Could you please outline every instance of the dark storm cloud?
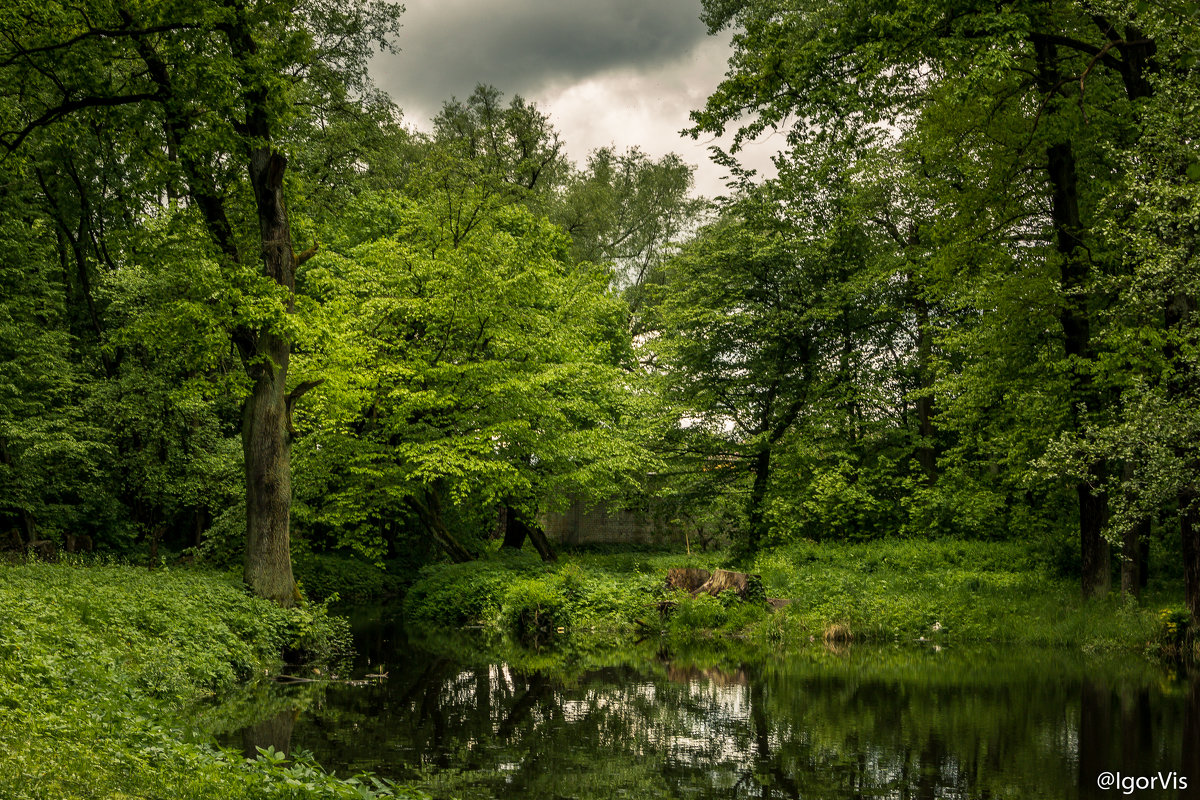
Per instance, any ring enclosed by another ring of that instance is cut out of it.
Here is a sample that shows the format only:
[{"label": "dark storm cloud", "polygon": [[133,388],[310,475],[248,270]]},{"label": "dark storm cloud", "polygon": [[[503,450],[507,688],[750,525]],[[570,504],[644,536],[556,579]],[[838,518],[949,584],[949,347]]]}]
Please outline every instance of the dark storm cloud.
[{"label": "dark storm cloud", "polygon": [[422,125],[453,95],[465,100],[477,83],[489,83],[509,95],[516,93],[531,96],[547,88],[576,81],[618,66],[644,72],[683,56],[705,37],[705,29],[698,19],[700,0],[583,0],[492,2],[481,0],[418,0],[408,3],[399,40],[400,54],[380,56],[371,69],[378,84],[401,105],[410,121]]}]

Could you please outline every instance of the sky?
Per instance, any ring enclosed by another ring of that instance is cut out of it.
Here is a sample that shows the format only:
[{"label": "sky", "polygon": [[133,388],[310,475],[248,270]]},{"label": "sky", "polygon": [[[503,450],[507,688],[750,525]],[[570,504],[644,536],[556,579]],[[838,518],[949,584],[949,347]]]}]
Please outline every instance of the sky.
[{"label": "sky", "polygon": [[[591,149],[612,144],[620,150],[635,146],[656,157],[673,151],[697,167],[695,194],[712,197],[725,193],[725,171],[708,161],[708,146],[730,139],[680,137],[679,132],[689,125],[689,111],[700,108],[724,75],[730,50],[728,33],[710,36],[700,20],[698,0],[429,0],[407,0],[396,53],[381,53],[371,64],[372,78],[403,109],[407,124],[428,131],[443,102],[453,96],[465,101],[479,82],[494,86],[510,98],[515,93],[535,102],[560,133],[571,159],[582,165]],[[783,138],[779,137],[748,149],[744,162],[766,172],[770,154]]]}]

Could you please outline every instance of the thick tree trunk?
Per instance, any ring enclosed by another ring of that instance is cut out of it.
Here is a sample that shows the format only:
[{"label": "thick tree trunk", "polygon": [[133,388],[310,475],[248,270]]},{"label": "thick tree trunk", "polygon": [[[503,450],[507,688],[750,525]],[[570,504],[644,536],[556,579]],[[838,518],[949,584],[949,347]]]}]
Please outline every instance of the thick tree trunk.
[{"label": "thick tree trunk", "polygon": [[[1171,296],[1164,310],[1164,320],[1167,330],[1167,343],[1164,347],[1165,361],[1173,368],[1168,384],[1171,400],[1177,403],[1186,403],[1200,392],[1200,384],[1195,370],[1179,343],[1186,340],[1186,330],[1196,310],[1197,304],[1193,296],[1183,291],[1177,291]],[[1196,507],[1197,495],[1194,483],[1184,487],[1177,495],[1185,585],[1185,603],[1191,614],[1191,630],[1193,638],[1200,630],[1200,508]],[[1189,464],[1191,474],[1195,475],[1200,466],[1192,459]],[[1186,458],[1181,442],[1177,454]]]},{"label": "thick tree trunk", "polygon": [[[1092,360],[1091,323],[1087,292],[1090,275],[1090,258],[1083,238],[1085,230],[1080,208],[1077,168],[1070,139],[1050,145],[1047,149],[1047,171],[1051,192],[1051,218],[1060,265],[1062,301],[1059,317],[1071,381],[1070,398],[1072,423],[1076,430],[1082,428],[1081,408],[1094,409],[1097,400],[1089,375],[1082,362]],[[1090,466],[1088,478],[1076,484],[1082,564],[1082,592],[1085,597],[1098,597],[1107,593],[1111,582],[1110,547],[1101,534],[1107,506],[1105,494],[1096,490],[1107,471],[1103,461]],[[1038,85],[1048,102],[1062,88],[1055,45],[1043,37],[1034,41],[1038,60]]]},{"label": "thick tree trunk", "polygon": [[246,583],[256,595],[267,598],[286,606],[294,605],[298,595],[291,567],[289,522],[291,494],[290,473],[290,445],[287,428],[287,413],[284,387],[287,358],[286,348],[276,347],[276,354],[282,356],[283,364],[267,370],[256,381],[243,409],[242,439],[245,465],[247,536],[244,576]]},{"label": "thick tree trunk", "polygon": [[[290,401],[286,389],[291,343],[287,337],[267,328],[258,332],[253,343],[241,347],[253,385],[243,407],[242,436],[247,497],[247,546],[244,573],[245,582],[255,594],[289,607],[300,599],[291,567],[289,523],[291,494],[290,471]],[[291,243],[290,227],[283,195],[283,179],[287,160],[269,148],[260,146],[251,155],[250,175],[259,216],[263,273],[288,290],[287,313],[294,311],[294,277],[296,262]]]},{"label": "thick tree trunk", "polygon": [[1148,521],[1145,526],[1145,534],[1141,539],[1139,544],[1140,564],[1140,568],[1138,578],[1139,588],[1143,590],[1147,589],[1150,569],[1149,567],[1150,559],[1150,542],[1151,526]]},{"label": "thick tree trunk", "polygon": [[1140,597],[1144,586],[1143,575],[1145,568],[1142,555],[1142,540],[1148,533],[1148,524],[1142,523],[1125,531],[1122,546],[1121,579],[1121,593],[1123,597]]},{"label": "thick tree trunk", "polygon": [[[1149,520],[1145,520],[1127,529],[1123,534],[1121,554],[1121,593],[1123,598],[1140,597],[1143,586],[1143,573],[1146,567],[1143,557],[1143,541],[1148,539],[1150,528]],[[1125,486],[1130,486],[1135,476],[1134,464],[1130,461],[1126,461],[1123,470],[1122,479]]]},{"label": "thick tree trunk", "polygon": [[1104,494],[1095,492],[1087,481],[1078,484],[1076,488],[1079,502],[1082,578],[1082,589],[1085,597],[1103,597],[1109,592],[1111,585],[1111,576],[1112,570],[1110,545],[1102,535],[1106,502]]},{"label": "thick tree trunk", "polygon": [[[1052,145],[1048,150],[1048,172],[1052,187],[1052,217],[1056,232],[1056,243],[1061,262],[1061,285],[1065,296],[1060,316],[1066,356],[1076,363],[1070,364],[1072,417],[1074,426],[1079,429],[1084,421],[1079,416],[1079,406],[1093,399],[1094,393],[1090,378],[1080,362],[1093,359],[1090,336],[1090,317],[1087,298],[1083,293],[1088,279],[1089,267],[1082,240],[1083,223],[1080,216],[1076,165],[1070,143]],[[1101,597],[1109,591],[1111,580],[1110,548],[1102,533],[1107,505],[1106,495],[1095,488],[1102,484],[1106,466],[1101,461],[1090,466],[1088,478],[1077,484],[1082,568],[1082,591],[1085,597]]]},{"label": "thick tree trunk", "polygon": [[508,506],[503,506],[501,513],[503,524],[503,537],[502,548],[517,550],[522,548],[528,535],[528,528]]}]

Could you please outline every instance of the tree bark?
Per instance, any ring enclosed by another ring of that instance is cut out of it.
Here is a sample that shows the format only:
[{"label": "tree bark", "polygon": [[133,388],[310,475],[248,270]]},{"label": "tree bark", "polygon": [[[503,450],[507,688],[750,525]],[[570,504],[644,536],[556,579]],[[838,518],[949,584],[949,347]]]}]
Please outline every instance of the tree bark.
[{"label": "tree bark", "polygon": [[[1083,409],[1092,410],[1097,400],[1090,377],[1082,362],[1093,360],[1089,299],[1086,293],[1091,270],[1090,261],[1083,237],[1086,230],[1080,210],[1077,167],[1070,139],[1064,139],[1047,146],[1046,172],[1051,190],[1051,219],[1060,266],[1062,301],[1059,318],[1070,379],[1070,411],[1073,428],[1080,430],[1083,424]],[[1082,591],[1085,598],[1107,595],[1111,581],[1111,553],[1102,533],[1107,504],[1105,494],[1093,487],[1100,486],[1107,469],[1102,460],[1089,466],[1088,477],[1076,484],[1082,566]],[[1038,65],[1037,83],[1048,104],[1063,85],[1058,67],[1056,46],[1042,36],[1034,39]]]},{"label": "tree bark", "polygon": [[[1093,598],[1106,596],[1111,588],[1111,547],[1102,534],[1106,507],[1106,498],[1102,492],[1096,492],[1089,481],[1082,481],[1076,486],[1079,505],[1082,578],[1082,590],[1085,597]],[[1092,470],[1091,477],[1095,478],[1098,470]]]},{"label": "tree bark", "polygon": [[1124,598],[1132,597],[1139,598],[1144,587],[1143,574],[1145,567],[1142,556],[1143,552],[1142,540],[1148,533],[1148,524],[1142,523],[1125,531],[1122,544],[1121,581],[1121,593]]},{"label": "tree bark", "polygon": [[923,298],[919,296],[913,298],[913,306],[917,313],[917,366],[919,386],[921,394],[917,396],[915,402],[918,419],[920,442],[917,449],[918,462],[929,483],[934,484],[937,479],[937,454],[935,448],[935,430],[933,421],[935,410],[933,355],[933,335],[928,302]]},{"label": "tree bark", "polygon": [[[1086,297],[1081,295],[1087,281],[1089,269],[1083,247],[1076,164],[1070,143],[1059,143],[1048,148],[1048,171],[1052,188],[1052,217],[1056,235],[1056,246],[1061,262],[1061,285],[1065,296],[1060,316],[1066,357],[1076,363],[1071,366],[1071,415],[1075,429],[1082,427],[1079,405],[1091,398],[1091,380],[1078,362],[1091,359],[1090,320]],[[1082,570],[1082,590],[1085,597],[1098,597],[1107,594],[1111,580],[1109,545],[1101,533],[1107,504],[1103,493],[1095,488],[1102,483],[1105,465],[1101,462],[1090,466],[1088,478],[1077,483]]]},{"label": "tree bark", "polygon": [[[291,343],[287,337],[267,328],[258,332],[252,348],[242,347],[253,386],[243,408],[242,434],[247,498],[247,545],[244,573],[245,582],[255,594],[289,607],[300,599],[291,567],[289,522],[291,497],[289,400],[286,389]],[[287,163],[285,158],[268,147],[257,147],[251,154],[250,177],[256,201],[261,236],[263,273],[288,290],[287,313],[293,313],[295,258],[291,242],[290,227],[283,195],[283,178]]]},{"label": "tree bark", "polygon": [[[1123,535],[1121,557],[1121,593],[1123,598],[1140,597],[1143,586],[1143,573],[1146,568],[1143,556],[1143,540],[1148,540],[1150,528],[1149,520],[1144,520],[1125,530]],[[1134,478],[1135,469],[1132,462],[1126,461],[1123,470],[1123,482],[1128,487]]]},{"label": "tree bark", "polygon": [[463,563],[474,559],[474,555],[461,544],[446,527],[442,518],[440,500],[436,489],[427,489],[422,497],[409,498],[408,505],[415,513],[441,549],[456,563]]}]

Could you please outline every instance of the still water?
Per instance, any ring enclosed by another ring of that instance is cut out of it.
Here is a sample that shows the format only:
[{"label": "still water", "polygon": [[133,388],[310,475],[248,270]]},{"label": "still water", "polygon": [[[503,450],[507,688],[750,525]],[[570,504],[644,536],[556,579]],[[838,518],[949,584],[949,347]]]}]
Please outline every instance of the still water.
[{"label": "still water", "polygon": [[918,646],[821,648],[789,653],[738,652],[729,646],[683,652],[649,642],[626,652],[575,653],[568,644],[497,660],[474,656],[470,641],[407,637],[399,626],[369,615],[356,618],[357,674],[387,672],[363,685],[330,684],[272,712],[240,733],[243,744],[310,749],[322,765],[341,774],[360,771],[424,783],[436,797],[501,798],[1166,798],[1200,797],[1200,684],[1135,656],[1105,659],[1064,652]]}]

